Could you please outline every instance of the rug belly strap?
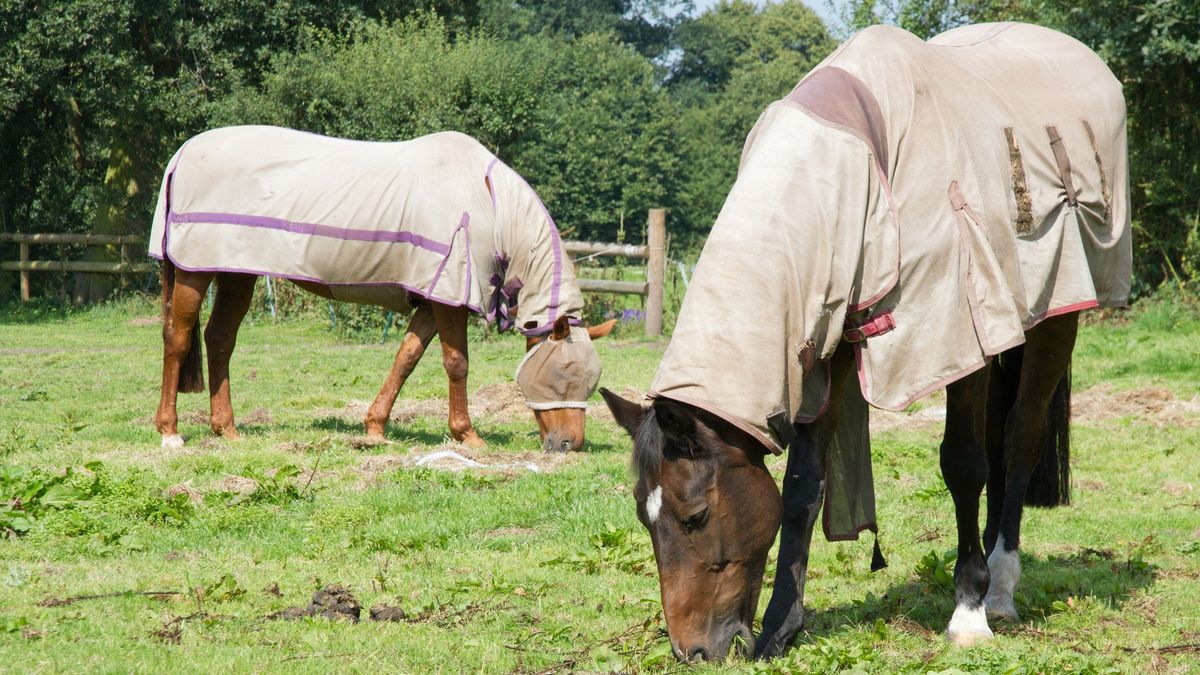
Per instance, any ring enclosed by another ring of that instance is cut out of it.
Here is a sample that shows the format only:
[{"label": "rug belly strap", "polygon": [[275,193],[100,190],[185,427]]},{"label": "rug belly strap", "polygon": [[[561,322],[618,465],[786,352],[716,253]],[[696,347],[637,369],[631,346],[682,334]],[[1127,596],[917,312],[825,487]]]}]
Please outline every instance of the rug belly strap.
[{"label": "rug belly strap", "polygon": [[896,327],[891,310],[887,310],[873,317],[866,322],[858,326],[852,326],[848,320],[843,335],[843,340],[852,343],[862,342],[869,338],[889,332]]}]

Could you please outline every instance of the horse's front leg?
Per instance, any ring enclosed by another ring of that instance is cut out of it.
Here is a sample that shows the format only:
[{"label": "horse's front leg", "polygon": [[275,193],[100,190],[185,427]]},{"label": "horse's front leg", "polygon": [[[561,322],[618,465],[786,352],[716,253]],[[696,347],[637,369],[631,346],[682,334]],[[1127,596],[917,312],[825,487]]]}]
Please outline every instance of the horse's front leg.
[{"label": "horse's front leg", "polygon": [[210,375],[210,424],[214,433],[228,439],[235,439],[239,436],[236,430],[231,400],[229,373],[229,363],[236,344],[238,329],[250,306],[257,275],[233,273],[219,273],[216,280],[216,293],[210,318],[204,332]]},{"label": "horse's front leg", "polygon": [[162,438],[161,445],[165,448],[181,448],[184,443],[177,429],[177,396],[181,389],[181,380],[185,392],[202,390],[202,376],[199,359],[187,359],[188,355],[200,348],[196,330],[203,300],[213,277],[212,273],[193,273],[172,268],[168,271],[166,267],[172,263],[167,259],[164,264],[163,343],[163,371],[159,405],[155,416],[156,428]]},{"label": "horse's front leg", "polygon": [[473,429],[469,414],[467,399],[468,355],[466,330],[469,311],[464,307],[450,307],[432,302],[433,313],[443,352],[443,364],[449,380],[449,427],[453,438],[472,447],[482,447],[486,444]]},{"label": "horse's front leg", "polygon": [[417,364],[434,336],[436,329],[431,302],[423,302],[417,308],[411,318],[407,330],[388,376],[367,413],[365,424],[366,435],[372,438],[383,439],[386,423],[389,418],[399,392]]},{"label": "horse's front leg", "polygon": [[[1003,426],[1003,465],[993,468],[989,481],[989,507],[984,539],[989,551],[988,563],[992,579],[985,599],[988,617],[1016,622],[1019,617],[1012,598],[1021,574],[1019,554],[1020,530],[1024,502],[1031,477],[1044,451],[1056,451],[1048,440],[1061,429],[1051,428],[1052,424],[1069,425],[1069,402],[1058,402],[1065,408],[1061,416],[1049,414],[1056,391],[1067,375],[1077,332],[1077,313],[1048,318],[1028,332],[1019,374],[1019,383],[1011,410],[1000,421]],[[1058,475],[1048,477],[1057,484]],[[1065,455],[1057,461],[1067,462]],[[1056,485],[1048,490],[1056,493]]]},{"label": "horse's front leg", "polygon": [[990,368],[986,367],[947,387],[947,414],[945,431],[940,450],[942,474],[954,502],[958,533],[958,553],[954,576],[956,606],[947,630],[947,637],[956,644],[966,646],[993,637],[985,616],[984,597],[989,585],[989,569],[983,555],[978,521],[980,496],[988,474],[988,467],[985,437],[986,406]]},{"label": "horse's front leg", "polygon": [[783,481],[783,497],[784,511],[776,576],[772,595],[763,618],[763,629],[757,641],[755,652],[759,658],[771,658],[781,655],[791,644],[802,627],[804,618],[803,599],[812,534],[824,498],[825,480],[821,451],[808,425],[797,426],[800,435],[789,445],[786,474]]}]

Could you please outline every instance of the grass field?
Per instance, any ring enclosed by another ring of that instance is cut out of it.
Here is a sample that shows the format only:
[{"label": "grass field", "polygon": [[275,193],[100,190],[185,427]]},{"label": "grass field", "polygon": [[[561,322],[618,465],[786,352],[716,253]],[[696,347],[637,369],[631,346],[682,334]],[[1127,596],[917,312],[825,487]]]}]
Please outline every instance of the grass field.
[{"label": "grass field", "polygon": [[[405,387],[385,445],[365,445],[360,437],[361,402],[372,399],[397,346],[340,342],[321,320],[274,322],[261,315],[244,326],[233,362],[234,404],[244,438],[231,444],[210,437],[206,395],[181,395],[183,450],[163,451],[153,427],[162,353],[156,306],[145,299],[75,312],[12,306],[0,308],[0,530],[10,533],[0,544],[0,671],[293,671],[488,672],[684,670],[670,658],[648,537],[635,519],[625,437],[600,407],[589,418],[587,452],[543,458],[531,415],[520,406],[510,380],[522,346],[518,337],[473,334],[471,380],[476,426],[491,447],[466,454],[490,468],[460,471],[415,466],[415,459],[447,446],[441,359],[427,357]],[[959,672],[1188,672],[1200,669],[1200,321],[1165,301],[1090,322],[1082,330],[1075,361],[1074,502],[1065,509],[1026,512],[1022,555],[1025,574],[1016,600],[1024,622],[997,628],[996,640],[974,649],[952,649],[940,635],[952,610],[953,518],[937,467],[937,399],[875,419],[875,468],[886,571],[869,573],[871,541],[815,545],[808,589],[810,620],[795,649],[775,663],[736,662],[696,669],[754,672],[880,671]],[[609,389],[639,391],[648,386],[663,346],[630,329],[598,344]],[[335,582],[352,591],[364,609],[364,622],[268,618]],[[365,620],[367,608],[383,604],[402,607],[408,619],[389,623]]]}]

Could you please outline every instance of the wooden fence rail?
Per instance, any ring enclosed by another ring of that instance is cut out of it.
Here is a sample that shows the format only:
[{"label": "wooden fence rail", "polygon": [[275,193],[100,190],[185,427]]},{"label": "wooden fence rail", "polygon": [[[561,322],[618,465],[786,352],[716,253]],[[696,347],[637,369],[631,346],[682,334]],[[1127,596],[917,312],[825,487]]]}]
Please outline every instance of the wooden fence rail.
[{"label": "wooden fence rail", "polygon": [[[0,271],[18,271],[20,275],[20,290],[22,302],[30,300],[30,283],[29,272],[34,271],[55,271],[122,274],[154,272],[159,264],[151,262],[130,262],[130,246],[144,246],[146,238],[136,235],[34,233],[0,233],[0,242],[14,242],[19,244],[19,261],[0,261]],[[30,260],[30,246],[34,244],[54,244],[115,245],[120,247],[121,262],[44,260]]]},{"label": "wooden fence rail", "polygon": [[[30,299],[29,273],[35,271],[54,271],[120,274],[147,273],[157,271],[159,262],[130,262],[130,247],[146,245],[145,237],[138,235],[75,234],[52,233],[0,233],[0,242],[19,243],[19,261],[0,261],[0,271],[17,271],[20,275],[20,289],[22,302]],[[577,279],[583,291],[642,295],[646,297],[645,333],[656,337],[662,333],[663,289],[665,282],[665,209],[650,209],[648,216],[648,244],[644,246],[595,242],[563,241],[563,250],[570,255],[603,256],[620,256],[647,260],[647,282],[637,282],[594,279]],[[120,247],[121,262],[44,260],[30,260],[30,246],[35,244],[115,245]]]}]

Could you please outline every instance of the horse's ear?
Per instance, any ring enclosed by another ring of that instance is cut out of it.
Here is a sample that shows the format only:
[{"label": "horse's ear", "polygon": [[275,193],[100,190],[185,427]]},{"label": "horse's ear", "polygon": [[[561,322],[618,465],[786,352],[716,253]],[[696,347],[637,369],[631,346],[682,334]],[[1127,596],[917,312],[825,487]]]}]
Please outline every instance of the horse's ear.
[{"label": "horse's ear", "polygon": [[564,339],[570,333],[570,317],[564,315],[556,320],[553,326],[550,338],[558,341]]},{"label": "horse's ear", "polygon": [[602,386],[599,391],[609,408],[618,424],[633,437],[646,411],[642,406],[635,402],[629,401]]},{"label": "horse's ear", "polygon": [[617,319],[611,319],[601,324],[594,326],[587,327],[588,336],[593,340],[607,336],[612,332],[617,323]]},{"label": "horse's ear", "polygon": [[689,406],[668,399],[658,398],[654,403],[652,408],[661,427],[666,434],[679,438],[688,438],[694,435],[696,424],[696,414]]}]

